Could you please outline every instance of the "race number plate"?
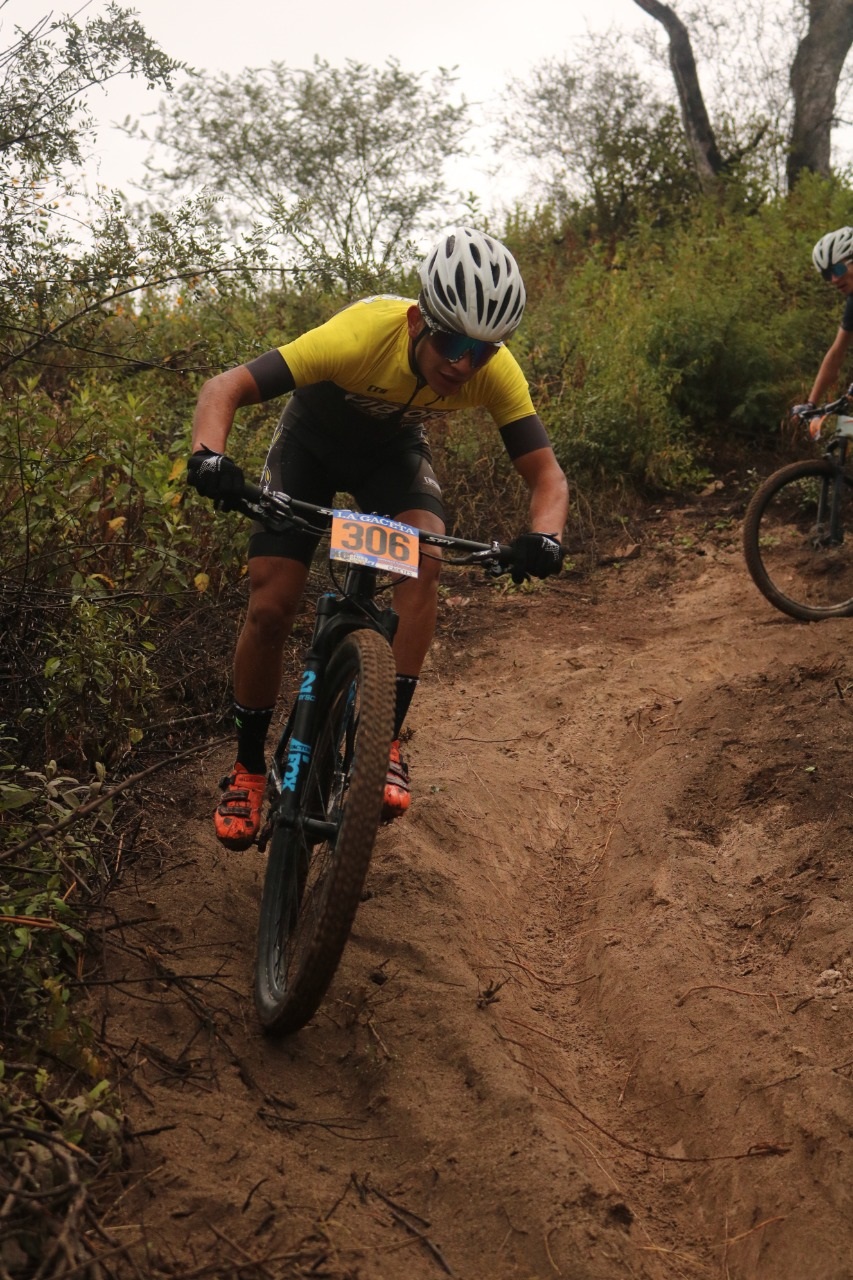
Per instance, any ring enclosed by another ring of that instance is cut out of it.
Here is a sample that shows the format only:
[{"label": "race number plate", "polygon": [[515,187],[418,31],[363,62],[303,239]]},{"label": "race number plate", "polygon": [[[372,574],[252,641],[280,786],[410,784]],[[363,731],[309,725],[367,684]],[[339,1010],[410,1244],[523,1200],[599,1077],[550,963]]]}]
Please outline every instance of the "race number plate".
[{"label": "race number plate", "polygon": [[382,571],[412,577],[418,577],[419,537],[416,528],[383,517],[336,509],[333,513],[330,552],[330,558],[375,568]]}]

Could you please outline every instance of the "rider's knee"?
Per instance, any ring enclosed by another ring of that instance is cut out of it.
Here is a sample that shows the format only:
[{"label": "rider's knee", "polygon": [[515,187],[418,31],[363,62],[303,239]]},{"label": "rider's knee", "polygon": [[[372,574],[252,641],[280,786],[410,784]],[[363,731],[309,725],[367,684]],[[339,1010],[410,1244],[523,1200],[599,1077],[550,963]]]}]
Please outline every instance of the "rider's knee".
[{"label": "rider's knee", "polygon": [[280,642],[288,636],[301,602],[308,571],[301,563],[278,557],[258,557],[249,560],[249,577],[250,591],[246,622],[247,627],[267,643]]},{"label": "rider's knee", "polygon": [[266,587],[253,589],[250,594],[246,620],[249,627],[266,642],[282,641],[289,633],[299,606],[300,596],[294,597]]}]

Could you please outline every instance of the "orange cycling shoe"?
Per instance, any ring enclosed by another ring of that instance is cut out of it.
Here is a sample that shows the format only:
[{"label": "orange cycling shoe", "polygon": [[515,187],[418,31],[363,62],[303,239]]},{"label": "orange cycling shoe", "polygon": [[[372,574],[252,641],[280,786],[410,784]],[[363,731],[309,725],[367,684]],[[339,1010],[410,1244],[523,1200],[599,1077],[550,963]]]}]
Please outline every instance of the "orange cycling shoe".
[{"label": "orange cycling shoe", "polygon": [[252,774],[245,771],[238,761],[231,774],[222,779],[220,786],[224,793],[214,815],[214,824],[217,837],[226,848],[236,851],[248,849],[256,840],[260,827],[261,813],[267,778],[264,774]]},{"label": "orange cycling shoe", "polygon": [[382,816],[383,821],[390,821],[404,814],[410,806],[411,799],[408,764],[401,759],[399,739],[395,739],[391,745],[389,763],[385,786]]}]

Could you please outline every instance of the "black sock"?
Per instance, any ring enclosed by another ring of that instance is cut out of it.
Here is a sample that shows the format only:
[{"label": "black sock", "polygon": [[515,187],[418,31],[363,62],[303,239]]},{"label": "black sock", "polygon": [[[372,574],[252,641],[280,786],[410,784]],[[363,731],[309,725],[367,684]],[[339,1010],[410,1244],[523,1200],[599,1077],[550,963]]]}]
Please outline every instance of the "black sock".
[{"label": "black sock", "polygon": [[267,734],[274,710],[273,707],[257,709],[245,707],[235,701],[234,706],[235,723],[237,730],[237,754],[238,762],[247,773],[264,774],[266,770],[264,749]]},{"label": "black sock", "polygon": [[396,698],[394,732],[394,739],[399,738],[401,729],[415,692],[419,680],[419,676],[411,676],[399,674],[396,677]]}]

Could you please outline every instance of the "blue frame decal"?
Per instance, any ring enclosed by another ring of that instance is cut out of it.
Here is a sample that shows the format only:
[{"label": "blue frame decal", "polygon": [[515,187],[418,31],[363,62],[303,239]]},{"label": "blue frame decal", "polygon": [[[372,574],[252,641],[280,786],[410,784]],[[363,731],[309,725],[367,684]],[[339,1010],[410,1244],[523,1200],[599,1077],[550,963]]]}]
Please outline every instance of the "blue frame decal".
[{"label": "blue frame decal", "polygon": [[295,792],[300,772],[310,759],[311,753],[310,745],[291,737],[289,745],[286,767],[281,786],[282,791]]}]

